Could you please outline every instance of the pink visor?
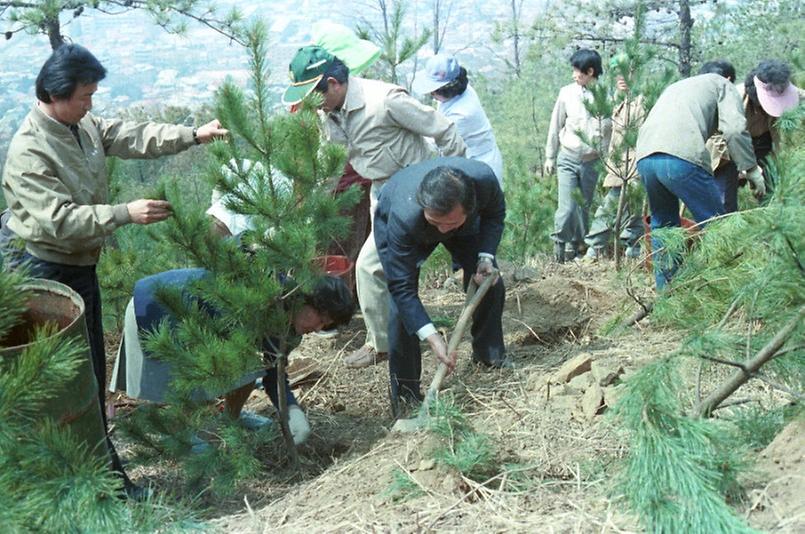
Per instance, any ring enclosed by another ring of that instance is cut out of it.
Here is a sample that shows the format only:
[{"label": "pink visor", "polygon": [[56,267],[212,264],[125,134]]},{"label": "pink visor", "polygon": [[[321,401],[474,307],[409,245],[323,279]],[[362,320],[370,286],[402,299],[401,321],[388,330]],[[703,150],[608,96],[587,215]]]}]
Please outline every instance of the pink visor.
[{"label": "pink visor", "polygon": [[785,112],[796,107],[799,102],[799,95],[795,86],[789,82],[786,87],[781,90],[773,85],[765,83],[755,76],[754,81],[758,99],[763,110],[769,115],[773,117],[779,117]]}]

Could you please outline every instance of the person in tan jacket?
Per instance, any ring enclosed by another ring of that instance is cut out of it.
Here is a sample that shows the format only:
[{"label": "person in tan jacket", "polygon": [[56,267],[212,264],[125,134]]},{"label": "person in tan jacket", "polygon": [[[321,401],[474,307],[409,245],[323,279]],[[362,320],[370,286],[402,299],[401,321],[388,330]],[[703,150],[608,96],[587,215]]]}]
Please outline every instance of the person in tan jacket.
[{"label": "person in tan jacket", "polygon": [[[91,354],[105,426],[106,362],[103,337],[101,299],[96,267],[105,238],[121,226],[132,223],[149,224],[163,220],[171,215],[170,203],[159,200],[140,199],[125,204],[109,205],[105,159],[107,155],[125,158],[153,158],[178,152],[229,133],[215,120],[198,128],[154,123],[135,123],[100,118],[91,114],[93,96],[107,71],[88,50],[75,43],[57,48],[42,66],[36,81],[36,103],[15,134],[10,144],[2,177],[2,189],[9,210],[1,217],[0,244],[8,269],[26,264],[32,275],[61,282],[75,290],[84,299]],[[107,439],[113,467],[121,476],[128,494],[137,498],[141,493],[125,474],[111,442]]]},{"label": "person in tan jacket", "polygon": [[[290,64],[291,83],[282,97],[285,105],[295,105],[315,90],[322,96],[321,111],[327,140],[347,146],[349,163],[359,175],[372,181],[370,193],[370,215],[372,219],[379,195],[387,180],[399,170],[437,155],[425,138],[432,138],[443,156],[464,156],[467,147],[452,123],[433,108],[423,105],[400,86],[350,75],[349,68],[338,58],[319,46],[312,45],[300,48]],[[389,297],[386,281],[375,245],[374,235],[370,234],[359,254],[356,266],[356,276],[358,299],[367,330],[366,345],[344,358],[348,367],[364,367],[388,359]]]}]

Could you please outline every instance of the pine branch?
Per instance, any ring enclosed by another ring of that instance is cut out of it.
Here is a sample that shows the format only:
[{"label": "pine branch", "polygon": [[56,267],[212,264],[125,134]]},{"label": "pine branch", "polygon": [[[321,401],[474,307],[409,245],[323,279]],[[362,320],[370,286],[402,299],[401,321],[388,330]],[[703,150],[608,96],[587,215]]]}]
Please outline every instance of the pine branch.
[{"label": "pine branch", "polygon": [[713,410],[741,386],[748,381],[757,370],[773,358],[786,341],[801,324],[805,314],[805,306],[801,306],[795,316],[784,326],[778,332],[761,350],[728,380],[708,396],[703,402],[698,405],[694,411],[698,417],[709,417]]}]

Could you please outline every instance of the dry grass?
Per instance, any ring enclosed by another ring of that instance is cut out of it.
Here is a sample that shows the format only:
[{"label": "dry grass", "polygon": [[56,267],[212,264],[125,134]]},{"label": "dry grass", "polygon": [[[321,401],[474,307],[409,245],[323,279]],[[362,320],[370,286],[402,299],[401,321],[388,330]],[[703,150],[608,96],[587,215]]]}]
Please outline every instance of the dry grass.
[{"label": "dry grass", "polygon": [[[438,438],[427,432],[408,435],[388,434],[392,422],[388,406],[386,364],[353,371],[343,366],[342,357],[363,343],[362,321],[357,319],[335,339],[306,337],[296,356],[318,360],[322,378],[296,393],[308,413],[313,430],[312,438],[301,449],[302,471],[292,472],[279,445],[264,452],[266,471],[259,480],[244,484],[234,498],[214,501],[202,495],[197,502],[206,507],[211,529],[223,532],[421,532],[631,532],[640,530],[635,517],[628,515],[613,489],[613,472],[626,451],[622,439],[603,416],[588,420],[579,409],[580,396],[566,389],[546,387],[546,380],[565,361],[584,351],[597,360],[617,362],[629,373],[651,360],[676,349],[680,334],[653,328],[649,319],[617,337],[602,337],[599,330],[611,317],[624,311],[623,284],[612,271],[612,262],[593,264],[537,264],[537,280],[515,283],[509,277],[504,327],[508,351],[517,366],[513,371],[485,371],[470,363],[470,343],[467,339],[459,348],[460,367],[447,379],[442,395],[451,398],[469,420],[476,431],[487,435],[495,453],[494,468],[484,477],[469,478],[432,460]],[[426,290],[424,302],[434,316],[457,317],[464,299],[454,284]],[[162,463],[152,468],[133,470],[133,474],[154,481],[158,489],[188,496],[173,466]],[[417,491],[409,497],[394,492],[395,474],[408,477]],[[264,414],[272,412],[264,394],[255,392],[248,407]],[[428,383],[435,367],[431,354],[423,354],[423,385]],[[719,370],[707,375],[705,384],[721,375]],[[769,395],[762,385],[757,393]]]}]

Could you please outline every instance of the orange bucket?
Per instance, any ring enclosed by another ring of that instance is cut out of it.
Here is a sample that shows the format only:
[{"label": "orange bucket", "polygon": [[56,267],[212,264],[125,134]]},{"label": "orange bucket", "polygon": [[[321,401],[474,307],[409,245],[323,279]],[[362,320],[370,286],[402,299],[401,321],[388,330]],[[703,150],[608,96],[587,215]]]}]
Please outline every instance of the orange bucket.
[{"label": "orange bucket", "polygon": [[348,257],[340,255],[327,255],[314,258],[314,264],[318,266],[327,275],[341,278],[347,285],[353,292],[355,287],[354,276],[354,272],[355,264]]}]

